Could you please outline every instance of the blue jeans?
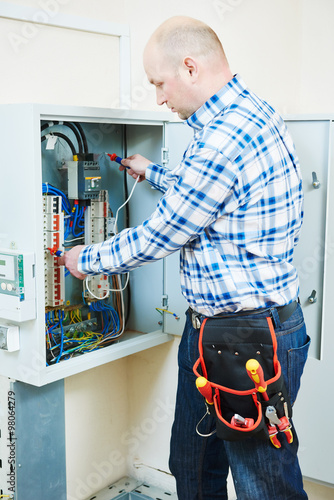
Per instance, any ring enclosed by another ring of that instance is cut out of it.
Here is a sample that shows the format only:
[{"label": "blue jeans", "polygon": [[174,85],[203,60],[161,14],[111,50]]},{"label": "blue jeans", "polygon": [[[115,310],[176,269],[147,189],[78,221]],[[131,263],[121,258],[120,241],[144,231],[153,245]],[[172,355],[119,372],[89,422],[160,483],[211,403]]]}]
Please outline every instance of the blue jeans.
[{"label": "blue jeans", "polygon": [[[281,439],[282,447],[278,450],[269,441],[263,441],[253,437],[242,441],[224,441],[217,438],[215,434],[207,438],[198,436],[195,427],[206,411],[203,398],[195,387],[195,376],[192,370],[194,364],[199,355],[198,348],[199,331],[193,328],[189,312],[187,312],[186,324],[179,348],[179,375],[174,425],[172,429],[170,463],[170,470],[176,479],[178,500],[223,500],[228,498],[226,482],[230,468],[238,500],[287,500],[308,499],[303,489],[302,477],[297,456],[298,438],[293,427],[294,441],[289,445],[285,439]],[[278,345],[277,352],[292,405],[295,401],[300,384],[300,380],[306,360],[310,340],[307,335],[301,308],[298,303],[296,310],[284,323],[280,323],[276,309],[272,309]],[[208,415],[200,426],[203,434],[209,433],[215,428],[214,419]],[[251,317],[259,317],[269,315],[262,312]]]}]

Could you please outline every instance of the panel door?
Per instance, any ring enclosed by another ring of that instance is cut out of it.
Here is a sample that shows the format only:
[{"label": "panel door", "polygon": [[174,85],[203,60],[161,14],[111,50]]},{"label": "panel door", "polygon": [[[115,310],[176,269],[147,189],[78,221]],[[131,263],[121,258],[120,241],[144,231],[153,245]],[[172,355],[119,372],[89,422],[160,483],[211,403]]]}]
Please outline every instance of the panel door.
[{"label": "panel door", "polygon": [[[165,304],[170,312],[175,314],[177,318],[172,314],[166,313],[164,318],[165,330],[166,332],[178,335],[182,335],[185,319],[185,311],[189,307],[181,292],[180,283],[180,266],[179,262],[180,256],[180,252],[176,252],[165,259],[164,284],[166,299]],[[193,135],[193,130],[185,123],[169,123],[165,125],[165,144],[168,152],[167,156],[168,160],[167,166],[171,169],[175,167],[182,159],[184,153]]]},{"label": "panel door", "polygon": [[298,271],[300,283],[300,298],[306,322],[312,342],[310,349],[310,356],[320,359],[321,353],[322,320],[324,277],[324,273],[326,253],[327,186],[328,168],[329,133],[330,121],[302,120],[304,121],[290,121],[286,122],[295,144],[300,163],[303,180],[304,200],[304,220],[299,243],[295,250],[294,263]]}]

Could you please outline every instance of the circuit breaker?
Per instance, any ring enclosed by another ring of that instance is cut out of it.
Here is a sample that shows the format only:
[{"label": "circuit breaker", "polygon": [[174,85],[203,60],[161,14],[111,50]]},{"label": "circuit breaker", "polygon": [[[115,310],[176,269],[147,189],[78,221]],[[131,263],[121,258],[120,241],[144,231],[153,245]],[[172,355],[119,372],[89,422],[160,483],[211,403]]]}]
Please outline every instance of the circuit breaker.
[{"label": "circuit breaker", "polygon": [[[1,106],[0,127],[3,141],[2,160],[6,167],[0,188],[0,212],[7,215],[1,219],[0,236],[0,322],[2,337],[0,348],[0,374],[31,384],[40,386],[170,340],[180,327],[174,315],[174,322],[166,328],[166,295],[166,273],[164,260],[143,267],[128,274],[88,276],[84,281],[74,278],[59,262],[59,256],[77,244],[85,245],[102,242],[125,228],[141,224],[154,210],[161,194],[146,183],[138,184],[133,192],[134,182],[125,172],[121,172],[114,158],[139,153],[159,164],[167,162],[168,141],[179,144],[180,160],[191,135],[190,129],[177,121],[172,114],[55,106],[14,104]],[[13,147],[19,139],[21,147]],[[9,331],[9,345],[5,342]]]}]

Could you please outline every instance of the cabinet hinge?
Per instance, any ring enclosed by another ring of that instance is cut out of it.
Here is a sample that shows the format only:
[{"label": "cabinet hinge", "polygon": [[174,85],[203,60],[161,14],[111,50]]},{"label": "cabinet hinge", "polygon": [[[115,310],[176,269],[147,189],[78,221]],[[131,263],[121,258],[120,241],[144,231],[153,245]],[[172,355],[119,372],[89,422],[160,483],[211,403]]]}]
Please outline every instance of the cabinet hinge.
[{"label": "cabinet hinge", "polygon": [[169,162],[169,148],[165,147],[161,148],[161,160],[162,164],[168,164]]}]

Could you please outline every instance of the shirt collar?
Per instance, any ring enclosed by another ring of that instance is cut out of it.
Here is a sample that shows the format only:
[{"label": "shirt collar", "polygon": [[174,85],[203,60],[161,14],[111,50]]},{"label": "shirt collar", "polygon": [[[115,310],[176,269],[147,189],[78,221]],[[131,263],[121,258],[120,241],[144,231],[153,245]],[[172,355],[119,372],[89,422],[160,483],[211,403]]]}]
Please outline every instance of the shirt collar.
[{"label": "shirt collar", "polygon": [[220,113],[230,104],[246,89],[246,85],[238,74],[207,101],[192,115],[187,119],[186,123],[194,129],[201,129],[211,121],[216,115]]}]

